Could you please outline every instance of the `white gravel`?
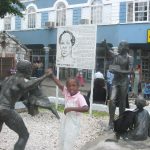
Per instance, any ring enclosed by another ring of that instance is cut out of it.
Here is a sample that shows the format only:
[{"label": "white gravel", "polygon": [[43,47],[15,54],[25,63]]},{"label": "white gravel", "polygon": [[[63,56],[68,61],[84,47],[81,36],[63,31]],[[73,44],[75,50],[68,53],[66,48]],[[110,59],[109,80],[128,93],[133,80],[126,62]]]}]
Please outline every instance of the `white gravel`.
[{"label": "white gravel", "polygon": [[[41,112],[38,115],[33,117],[28,114],[25,112],[20,114],[22,117],[30,134],[30,136],[26,146],[26,150],[57,150],[59,134],[60,121],[57,120],[51,112],[45,110]],[[86,114],[84,114],[81,119],[81,125],[82,125],[81,129],[81,133],[75,144],[75,150],[80,150],[80,149],[86,142],[90,141],[90,142],[95,139],[101,134],[103,134],[103,131],[105,127],[106,127],[108,122],[108,118],[107,117],[95,118],[97,117],[92,117]],[[0,134],[0,150],[13,150],[13,147],[18,138],[17,134],[14,131],[10,130],[4,123],[2,130]],[[61,118],[63,118],[64,114],[60,113]]]}]

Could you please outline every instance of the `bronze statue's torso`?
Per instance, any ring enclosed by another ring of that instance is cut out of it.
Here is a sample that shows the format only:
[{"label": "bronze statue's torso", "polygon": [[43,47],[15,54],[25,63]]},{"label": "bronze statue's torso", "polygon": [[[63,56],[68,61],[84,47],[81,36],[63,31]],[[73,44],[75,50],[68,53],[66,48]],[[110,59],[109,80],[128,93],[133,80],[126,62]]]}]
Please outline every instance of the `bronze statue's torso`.
[{"label": "bronze statue's torso", "polygon": [[[127,56],[117,55],[114,59],[113,64],[116,65],[120,66],[120,69],[123,70],[129,70],[129,57]],[[122,85],[123,83],[126,84],[128,80],[127,81],[128,75],[129,74],[118,73],[114,73],[114,77],[113,84]]]},{"label": "bronze statue's torso", "polygon": [[4,107],[5,109],[8,108],[14,108],[14,106],[17,100],[18,101],[22,95],[22,93],[25,91],[23,90],[25,89],[21,88],[21,84],[22,84],[24,80],[20,78],[18,79],[19,78],[15,75],[14,75],[12,76],[11,76],[4,80],[1,86],[0,99],[0,105]]}]

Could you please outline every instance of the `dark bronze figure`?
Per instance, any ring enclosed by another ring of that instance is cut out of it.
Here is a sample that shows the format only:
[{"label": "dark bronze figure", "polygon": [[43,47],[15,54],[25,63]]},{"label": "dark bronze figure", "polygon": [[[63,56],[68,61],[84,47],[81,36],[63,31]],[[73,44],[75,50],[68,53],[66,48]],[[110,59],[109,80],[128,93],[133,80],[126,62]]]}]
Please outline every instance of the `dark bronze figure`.
[{"label": "dark bronze figure", "polygon": [[141,96],[138,96],[135,101],[135,105],[138,107],[134,110],[132,111],[126,111],[121,114],[114,122],[114,131],[116,135],[116,137],[117,141],[121,137],[126,140],[142,141],[148,139],[146,138],[150,137],[150,116],[149,112],[145,109],[144,108],[147,104],[146,100]]},{"label": "dark bronze figure", "polygon": [[131,56],[128,55],[129,47],[127,42],[122,42],[119,44],[118,51],[118,55],[114,54],[110,51],[113,57],[113,64],[109,66],[109,70],[114,74],[114,77],[112,83],[112,89],[110,99],[108,105],[109,103],[109,128],[112,129],[113,129],[113,123],[116,107],[118,104],[119,106],[119,115],[123,113],[125,111],[126,105],[126,99],[128,92],[128,76],[131,72],[132,64],[133,60]]},{"label": "dark bronze figure", "polygon": [[136,99],[135,103],[137,107],[135,111],[136,111],[136,114],[134,124],[134,128],[131,130],[129,130],[127,137],[129,139],[137,141],[146,140],[149,136],[150,138],[150,116],[149,112],[145,109],[142,107],[145,107],[147,104],[146,100],[144,100],[144,98],[140,96],[137,98]]},{"label": "dark bronze figure", "polygon": [[40,86],[39,84],[38,86],[37,86],[33,89],[31,90],[22,97],[21,100],[23,100],[23,102],[27,108],[28,109],[28,113],[33,116],[39,113],[38,108],[39,107],[41,107],[49,110],[52,111],[53,114],[59,119],[60,119],[59,115],[53,104],[49,101],[48,97],[44,95]]},{"label": "dark bronze figure", "polygon": [[32,69],[31,67],[31,63],[29,61],[25,61],[25,60],[17,63],[17,70],[16,74],[11,76],[7,78],[1,83],[0,102],[0,131],[1,131],[3,123],[4,123],[11,129],[17,133],[19,137],[17,142],[15,143],[14,150],[24,150],[28,139],[29,135],[28,131],[21,117],[14,109],[15,103],[26,93],[32,89],[36,86],[47,77],[51,75],[51,72],[48,70],[46,74],[45,74],[41,77],[34,80],[27,80],[30,78]]}]

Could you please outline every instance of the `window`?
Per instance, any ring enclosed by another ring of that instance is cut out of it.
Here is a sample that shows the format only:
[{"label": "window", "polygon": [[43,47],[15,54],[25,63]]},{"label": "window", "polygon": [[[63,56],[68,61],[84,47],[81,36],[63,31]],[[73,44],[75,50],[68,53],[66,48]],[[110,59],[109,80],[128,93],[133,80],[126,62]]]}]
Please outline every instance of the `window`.
[{"label": "window", "polygon": [[142,2],[131,2],[127,3],[127,22],[135,22],[146,21],[150,21],[150,2],[144,1]]},{"label": "window", "polygon": [[102,0],[94,0],[91,4],[91,24],[101,24],[102,22]]},{"label": "window", "polygon": [[8,16],[4,18],[4,30],[11,30],[11,17],[9,16],[8,18]]},{"label": "window", "polygon": [[34,7],[30,7],[28,10],[28,28],[35,28],[36,26],[36,11]]},{"label": "window", "polygon": [[133,22],[133,3],[128,3],[127,10],[127,22]]},{"label": "window", "polygon": [[147,21],[147,2],[138,2],[140,3],[135,3],[135,21]]},{"label": "window", "polygon": [[58,2],[56,13],[56,26],[62,26],[66,25],[66,7],[64,3],[60,2],[59,4]]}]

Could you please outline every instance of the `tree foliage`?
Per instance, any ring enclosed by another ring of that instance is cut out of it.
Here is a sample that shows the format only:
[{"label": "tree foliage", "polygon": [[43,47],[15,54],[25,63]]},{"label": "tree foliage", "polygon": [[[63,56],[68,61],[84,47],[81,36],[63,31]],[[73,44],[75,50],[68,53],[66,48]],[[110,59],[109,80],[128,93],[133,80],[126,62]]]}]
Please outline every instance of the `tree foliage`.
[{"label": "tree foliage", "polygon": [[17,15],[21,17],[23,17],[23,14],[20,12],[23,10],[25,10],[25,6],[19,1],[21,0],[0,0],[0,18],[4,18],[4,17],[7,13],[10,14]]}]

